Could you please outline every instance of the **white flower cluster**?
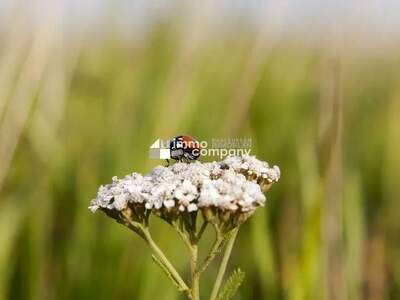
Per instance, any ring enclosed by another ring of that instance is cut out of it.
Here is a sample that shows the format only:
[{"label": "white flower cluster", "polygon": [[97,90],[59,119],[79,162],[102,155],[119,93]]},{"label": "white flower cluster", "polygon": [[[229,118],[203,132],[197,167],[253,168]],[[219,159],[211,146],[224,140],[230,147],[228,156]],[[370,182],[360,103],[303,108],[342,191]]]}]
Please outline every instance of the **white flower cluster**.
[{"label": "white flower cluster", "polygon": [[91,203],[89,208],[93,213],[98,209],[114,211],[121,211],[128,207],[142,207],[146,210],[173,212],[177,214],[184,212],[191,212],[210,207],[217,210],[244,213],[251,213],[255,208],[264,204],[265,198],[263,191],[273,183],[279,180],[280,171],[277,166],[271,167],[265,162],[260,161],[251,155],[241,157],[228,157],[220,162],[202,163],[198,162],[188,163],[178,162],[168,167],[158,166],[149,174],[145,176],[135,173],[128,175],[121,179],[114,177],[112,183],[99,188],[97,196]]}]

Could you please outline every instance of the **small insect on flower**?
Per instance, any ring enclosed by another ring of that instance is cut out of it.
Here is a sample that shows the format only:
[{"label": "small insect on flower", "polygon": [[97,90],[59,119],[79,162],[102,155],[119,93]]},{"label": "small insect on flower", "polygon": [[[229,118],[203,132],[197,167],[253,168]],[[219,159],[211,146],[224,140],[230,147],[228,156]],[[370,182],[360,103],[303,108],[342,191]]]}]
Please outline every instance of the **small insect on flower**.
[{"label": "small insect on flower", "polygon": [[[180,135],[173,138],[170,142],[169,149],[170,147],[170,154],[171,158],[178,161],[182,161],[189,162],[197,159],[200,155],[200,143],[191,136],[184,135]],[[167,161],[169,165],[169,161],[167,160]]]}]

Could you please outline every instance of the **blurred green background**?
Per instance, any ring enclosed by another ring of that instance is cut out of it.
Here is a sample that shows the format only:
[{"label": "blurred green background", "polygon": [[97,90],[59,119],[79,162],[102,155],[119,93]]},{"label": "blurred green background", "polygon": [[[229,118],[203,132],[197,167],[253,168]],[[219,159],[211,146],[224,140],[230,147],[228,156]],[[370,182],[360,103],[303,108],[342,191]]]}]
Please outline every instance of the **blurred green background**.
[{"label": "blurred green background", "polygon": [[[254,0],[246,4],[237,1],[217,3],[144,2],[64,1],[0,1],[0,299],[181,299],[168,280],[152,262],[149,252],[143,241],[102,214],[91,214],[87,208],[99,185],[108,183],[113,175],[122,176],[133,171],[145,173],[162,161],[149,161],[148,148],[155,139],[188,133],[200,140],[225,137],[251,137],[253,142],[252,155],[281,167],[282,179],[269,191],[267,205],[242,226],[229,267],[239,267],[247,273],[237,299],[400,299],[400,61],[400,28],[390,22],[396,2],[378,9],[345,10],[316,9],[314,1],[301,1],[305,6],[299,10],[292,0],[285,5],[265,5]],[[154,218],[154,236],[183,273],[188,274],[184,247],[171,229]],[[214,265],[201,282],[203,297],[208,294],[216,272]]]}]

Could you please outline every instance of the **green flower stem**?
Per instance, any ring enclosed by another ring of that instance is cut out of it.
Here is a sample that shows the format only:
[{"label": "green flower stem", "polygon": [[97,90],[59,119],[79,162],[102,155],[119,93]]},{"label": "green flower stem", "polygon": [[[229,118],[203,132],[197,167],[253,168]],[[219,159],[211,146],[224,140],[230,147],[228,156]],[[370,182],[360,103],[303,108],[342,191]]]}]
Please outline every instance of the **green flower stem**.
[{"label": "green flower stem", "polygon": [[218,295],[218,292],[222,283],[222,282],[227,266],[232,250],[238,231],[238,228],[235,228],[231,233],[226,247],[220,267],[218,271],[217,277],[210,297],[210,300],[216,300]]},{"label": "green flower stem", "polygon": [[174,222],[172,222],[172,225],[177,232],[180,237],[181,237],[185,244],[188,248],[189,249],[191,249],[191,244],[190,239],[181,229],[178,223]]},{"label": "green flower stem", "polygon": [[198,273],[200,274],[204,272],[207,268],[209,264],[213,261],[216,256],[220,251],[223,245],[224,238],[222,236],[218,231],[217,234],[217,235],[213,245],[209,253],[205,259],[201,267],[198,269]]},{"label": "green flower stem", "polygon": [[157,245],[152,238],[149,229],[146,227],[142,227],[142,231],[146,241],[150,247],[157,257],[162,263],[163,264],[179,286],[181,291],[189,291],[189,288],[172,264],[167,258],[160,248]]},{"label": "green flower stem", "polygon": [[200,291],[199,289],[200,275],[197,271],[198,253],[198,245],[196,244],[192,244],[191,249],[191,278],[192,276],[191,300],[200,300]]},{"label": "green flower stem", "polygon": [[160,248],[157,245],[152,238],[151,234],[148,227],[148,220],[143,224],[139,222],[133,221],[129,213],[127,212],[122,212],[124,219],[124,224],[129,228],[135,232],[145,240],[154,253],[158,262],[162,264],[162,266],[160,265],[168,274],[172,279],[174,284],[178,285],[179,290],[185,292],[189,295],[190,289],[172,264],[167,258]]}]

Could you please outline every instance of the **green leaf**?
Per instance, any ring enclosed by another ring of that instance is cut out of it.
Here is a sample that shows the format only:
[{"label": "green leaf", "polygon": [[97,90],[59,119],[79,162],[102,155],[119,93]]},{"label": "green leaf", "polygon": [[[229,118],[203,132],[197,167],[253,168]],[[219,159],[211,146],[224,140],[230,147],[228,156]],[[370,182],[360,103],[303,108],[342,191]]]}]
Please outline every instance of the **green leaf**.
[{"label": "green leaf", "polygon": [[225,284],[222,290],[219,295],[218,300],[228,300],[232,298],[236,293],[238,289],[244,280],[245,274],[242,270],[238,269],[232,273],[232,274]]},{"label": "green leaf", "polygon": [[154,255],[152,255],[152,258],[155,263],[160,267],[169,278],[172,282],[178,289],[179,291],[183,291],[179,284],[172,275],[169,271],[167,267],[165,266],[163,262]]}]

